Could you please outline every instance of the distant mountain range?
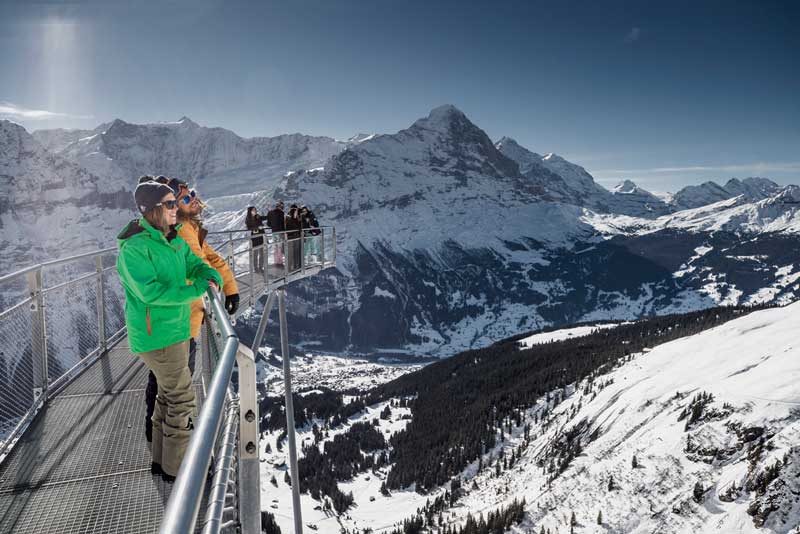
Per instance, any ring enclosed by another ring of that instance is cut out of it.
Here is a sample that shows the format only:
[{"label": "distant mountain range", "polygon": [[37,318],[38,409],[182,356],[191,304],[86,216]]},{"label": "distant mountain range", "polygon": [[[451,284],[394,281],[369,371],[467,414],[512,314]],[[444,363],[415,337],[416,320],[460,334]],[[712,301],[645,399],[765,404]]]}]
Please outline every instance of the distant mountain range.
[{"label": "distant mountain range", "polygon": [[194,184],[200,185],[207,196],[247,192],[268,187],[274,179],[290,171],[321,166],[331,156],[338,153],[366,136],[343,142],[326,137],[318,137],[296,134],[245,139],[226,129],[202,127],[185,117],[176,122],[138,125],[117,119],[90,131],[42,130],[33,135],[45,146],[96,174],[117,187],[130,189],[138,176],[146,174],[161,174],[180,177]]},{"label": "distant mountain range", "polygon": [[[691,210],[680,210],[628,182],[610,192],[597,185],[585,170],[554,155],[540,156],[507,139],[494,143],[457,108],[443,105],[398,134],[375,136],[332,157],[322,170],[300,171],[281,179],[275,189],[257,196],[256,204],[267,205],[278,199],[303,202],[315,208],[320,221],[336,226],[339,240],[338,272],[299,284],[292,326],[300,339],[331,350],[377,351],[446,354],[459,349],[482,346],[521,330],[592,320],[623,319],[703,308],[718,304],[794,300],[798,290],[796,238],[800,220],[793,198],[800,198],[795,187],[774,187],[774,195],[763,198],[760,191],[734,197],[733,185],[765,183],[757,180],[728,182],[727,199]],[[241,225],[241,220],[220,209],[214,220],[221,225]],[[675,196],[689,202],[692,190]]]},{"label": "distant mountain range", "polygon": [[88,131],[44,130],[30,134],[10,121],[0,121],[1,243],[12,252],[3,259],[4,270],[90,248],[113,245],[116,231],[133,213],[130,193],[139,174],[160,173],[189,179],[210,199],[209,224],[218,229],[243,226],[243,209],[250,202],[264,207],[279,198],[309,204],[323,223],[337,225],[339,268],[299,286],[291,309],[297,339],[329,350],[408,352],[444,355],[463,348],[481,346],[521,330],[599,318],[628,318],[729,303],[794,300],[797,221],[797,187],[782,187],[764,178],[731,179],[723,186],[710,182],[680,190],[668,202],[626,180],[610,191],[597,184],[585,169],[554,154],[538,155],[506,137],[494,142],[454,106],[441,106],[397,134],[359,134],[346,141],[297,134],[247,140],[225,129],[201,127],[186,117],[174,123],[135,125],[118,119]]}]

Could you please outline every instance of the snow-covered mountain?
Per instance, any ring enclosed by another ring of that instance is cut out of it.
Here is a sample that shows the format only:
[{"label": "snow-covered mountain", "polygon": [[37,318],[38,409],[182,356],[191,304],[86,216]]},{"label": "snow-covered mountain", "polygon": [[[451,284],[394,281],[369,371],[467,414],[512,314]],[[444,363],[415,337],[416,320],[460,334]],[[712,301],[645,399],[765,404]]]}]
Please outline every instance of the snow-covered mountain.
[{"label": "snow-covered mountain", "polygon": [[131,188],[137,178],[144,174],[160,174],[179,177],[200,186],[204,195],[210,197],[266,189],[279,177],[291,171],[319,167],[329,158],[350,145],[360,142],[364,137],[342,142],[329,138],[294,134],[271,137],[243,138],[226,129],[202,127],[188,118],[184,117],[175,122],[150,124],[134,124],[118,119],[91,132],[81,131],[43,130],[36,133],[37,137],[65,157],[110,182],[116,188]]},{"label": "snow-covered mountain", "polygon": [[609,192],[594,182],[593,178],[581,167],[567,161],[555,154],[549,154],[542,156],[519,145],[514,139],[503,137],[495,145],[500,152],[517,163],[522,174],[545,191],[549,199],[569,204],[607,211],[609,207],[610,197]]},{"label": "snow-covered mountain", "polygon": [[90,137],[96,134],[104,132],[110,125],[110,123],[104,123],[92,130],[80,129],[52,129],[36,130],[31,133],[32,137],[38,141],[44,148],[51,152],[59,153],[72,143],[84,138]]},{"label": "snow-covered mountain", "polygon": [[623,182],[613,190],[609,191],[596,183],[591,175],[582,167],[568,161],[554,153],[542,156],[519,145],[514,139],[504,137],[495,144],[498,150],[518,164],[522,173],[533,182],[541,186],[551,200],[588,208],[594,211],[650,218],[659,216],[673,211],[661,199],[628,181]]},{"label": "snow-covered mountain", "polygon": [[662,199],[650,192],[640,187],[628,179],[621,182],[611,191],[614,201],[612,205],[615,213],[635,216],[647,218],[657,217],[672,212],[670,208]]},{"label": "snow-covered mountain", "polygon": [[680,210],[696,208],[736,197],[742,195],[745,201],[759,201],[774,195],[781,189],[779,185],[766,178],[750,178],[740,179],[732,178],[722,186],[712,181],[708,181],[696,186],[686,186],[673,196],[671,204],[676,211]]},{"label": "snow-covered mountain", "polygon": [[4,252],[0,259],[0,272],[7,273],[36,262],[53,259],[82,251],[114,246],[116,232],[133,213],[130,193],[114,189],[89,171],[45,149],[21,125],[5,120],[0,120],[0,243]]},{"label": "snow-covered mountain", "polygon": [[[351,147],[329,160],[324,170],[302,171],[283,178],[275,188],[248,200],[265,207],[278,199],[310,205],[322,223],[337,226],[338,270],[297,286],[293,326],[300,339],[334,350],[410,352],[446,355],[460,349],[482,346],[522,330],[589,320],[622,319],[701,308],[723,303],[790,301],[798,294],[797,207],[782,200],[791,188],[758,203],[749,203],[743,197],[707,207],[657,217],[650,210],[644,218],[591,210],[580,203],[606,198],[610,206],[621,206],[635,194],[634,209],[662,202],[629,183],[612,193],[595,186],[584,196],[579,190],[581,171],[555,158],[539,157],[506,139],[496,145],[462,113],[452,106],[442,106],[398,134],[377,136]],[[241,224],[242,212],[227,212],[224,199],[212,202],[217,228]],[[571,180],[555,174],[571,169]]]}]

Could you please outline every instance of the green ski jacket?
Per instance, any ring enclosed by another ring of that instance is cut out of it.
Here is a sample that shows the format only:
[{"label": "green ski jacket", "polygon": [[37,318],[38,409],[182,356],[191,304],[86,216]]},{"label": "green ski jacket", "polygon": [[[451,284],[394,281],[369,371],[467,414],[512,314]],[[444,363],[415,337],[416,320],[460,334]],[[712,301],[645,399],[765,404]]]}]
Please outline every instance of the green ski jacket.
[{"label": "green ski jacket", "polygon": [[130,222],[118,236],[119,252],[117,260],[117,270],[125,292],[125,318],[131,351],[137,353],[153,351],[190,338],[190,303],[204,294],[209,286],[208,280],[214,280],[222,288],[222,279],[218,272],[194,254],[186,242],[177,235],[178,225],[168,238],[142,218]]}]

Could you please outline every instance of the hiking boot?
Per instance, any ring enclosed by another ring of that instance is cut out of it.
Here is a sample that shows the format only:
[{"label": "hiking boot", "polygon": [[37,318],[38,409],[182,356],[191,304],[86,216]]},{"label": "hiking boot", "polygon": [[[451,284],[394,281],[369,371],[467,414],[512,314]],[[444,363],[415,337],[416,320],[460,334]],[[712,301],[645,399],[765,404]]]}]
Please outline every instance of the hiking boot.
[{"label": "hiking boot", "polygon": [[176,479],[176,477],[168,474],[162,471],[161,476],[162,480],[167,483],[174,483]]}]

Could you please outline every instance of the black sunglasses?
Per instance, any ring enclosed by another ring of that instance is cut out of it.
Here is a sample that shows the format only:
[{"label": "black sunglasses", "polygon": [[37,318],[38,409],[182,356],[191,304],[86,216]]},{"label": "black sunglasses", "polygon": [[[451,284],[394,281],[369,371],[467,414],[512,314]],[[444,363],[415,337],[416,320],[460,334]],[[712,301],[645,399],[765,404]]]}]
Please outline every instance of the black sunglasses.
[{"label": "black sunglasses", "polygon": [[177,201],[175,200],[168,200],[155,204],[154,207],[163,206],[170,210],[178,208],[177,207]]}]

